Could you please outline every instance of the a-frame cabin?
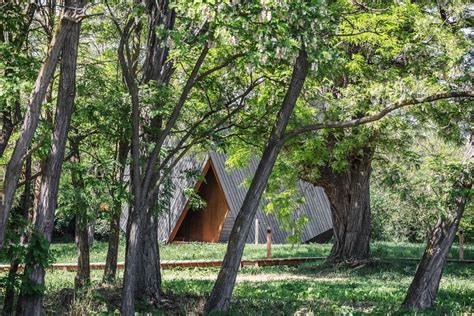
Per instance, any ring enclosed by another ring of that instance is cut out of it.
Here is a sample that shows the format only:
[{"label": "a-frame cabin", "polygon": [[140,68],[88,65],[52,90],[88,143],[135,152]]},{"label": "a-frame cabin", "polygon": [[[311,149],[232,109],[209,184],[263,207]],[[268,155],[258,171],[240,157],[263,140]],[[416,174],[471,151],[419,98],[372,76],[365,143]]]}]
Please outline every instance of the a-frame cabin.
[{"label": "a-frame cabin", "polygon": [[[161,242],[193,241],[204,242],[227,242],[233,225],[247,192],[247,188],[242,185],[245,179],[253,175],[258,165],[257,159],[253,159],[247,168],[227,170],[225,166],[226,155],[212,152],[200,163],[191,157],[184,158],[175,169],[173,180],[175,188],[169,211],[159,215],[159,238]],[[295,211],[295,217],[303,215],[307,216],[309,220],[302,235],[300,236],[301,242],[325,242],[332,236],[332,221],[329,203],[322,189],[300,180],[299,188],[304,197],[305,202]],[[272,239],[274,243],[286,243],[291,233],[281,229],[275,217],[263,211],[263,201],[257,212],[259,241],[264,242],[268,225],[272,230]],[[206,202],[206,207],[198,210],[192,209],[189,202],[184,193],[185,187],[194,187],[195,192]],[[178,175],[184,170],[200,168],[202,181],[195,183],[189,181]],[[253,226],[246,242],[255,242],[255,229]]]},{"label": "a-frame cabin", "polygon": [[206,208],[195,210],[186,205],[183,210],[169,238],[169,241],[191,241],[214,242],[218,242],[220,234],[229,211],[229,207],[222,187],[216,175],[211,159],[209,159],[203,169],[203,173],[202,177],[205,181],[200,181],[196,184],[195,189],[198,194],[206,203]]}]

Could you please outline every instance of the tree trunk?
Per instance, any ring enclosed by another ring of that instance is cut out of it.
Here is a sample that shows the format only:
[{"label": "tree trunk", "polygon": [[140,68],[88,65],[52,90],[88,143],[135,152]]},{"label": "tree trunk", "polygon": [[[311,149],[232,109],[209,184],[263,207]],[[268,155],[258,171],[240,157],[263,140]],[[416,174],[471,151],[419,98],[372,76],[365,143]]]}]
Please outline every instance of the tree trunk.
[{"label": "tree trunk", "polygon": [[111,219],[110,226],[110,234],[107,253],[105,269],[104,270],[103,283],[112,283],[115,281],[116,275],[118,257],[118,253],[120,234],[120,213],[122,205],[120,202],[115,203],[114,212],[115,212]]},{"label": "tree trunk", "polygon": [[14,197],[21,171],[22,164],[38,125],[41,106],[46,94],[49,84],[53,77],[55,70],[65,39],[70,36],[74,36],[72,33],[73,27],[77,24],[65,18],[62,18],[51,44],[47,56],[38,75],[34,88],[30,97],[28,108],[24,118],[23,125],[18,139],[11,157],[6,167],[6,171],[4,187],[3,191],[4,195],[4,203],[0,205],[0,250],[3,246],[5,234],[9,213],[12,207]]},{"label": "tree trunk", "polygon": [[304,84],[307,74],[309,66],[305,50],[301,48],[294,66],[291,81],[279,112],[277,116],[277,120],[276,124],[273,128],[269,139],[239,213],[236,218],[229,240],[226,252],[221,269],[210,296],[205,306],[205,313],[222,312],[227,312],[244,248],[248,233],[252,226],[259,203],[269,178],[278,155],[283,145],[283,136],[287,125]]},{"label": "tree trunk", "polygon": [[335,241],[328,259],[332,262],[354,262],[370,258],[370,242],[371,220],[370,195],[370,183],[372,152],[370,148],[365,148],[363,155],[356,157],[350,157],[349,164],[346,171],[342,172],[333,172],[331,184],[323,186],[328,197],[331,205],[332,216]]},{"label": "tree trunk", "polygon": [[96,222],[97,218],[95,217],[90,221],[88,221],[87,226],[87,231],[88,241],[89,247],[92,247],[94,242],[94,237]]},{"label": "tree trunk", "polygon": [[78,257],[78,266],[77,273],[75,279],[75,288],[76,290],[82,287],[90,284],[90,257],[88,237],[87,224],[87,216],[84,214],[76,214],[76,222],[75,226],[76,236],[76,242]]},{"label": "tree trunk", "polygon": [[[17,255],[12,261],[10,265],[9,273],[7,277],[7,285],[5,291],[3,310],[3,315],[12,315],[14,310],[15,284],[18,268],[20,264],[20,259]],[[31,183],[32,172],[31,171],[31,157],[26,160],[25,167],[25,184],[22,199],[20,211],[21,211],[21,216],[25,221],[27,223],[29,219],[29,212],[32,205],[31,194],[32,194]],[[27,242],[26,237],[26,227],[18,227],[18,232],[20,235],[20,242],[23,246]]]},{"label": "tree trunk", "polygon": [[2,104],[5,108],[1,113],[2,115],[2,127],[0,137],[0,157],[3,157],[3,155],[11,135],[12,135],[14,127],[14,125],[12,121],[11,116],[10,110],[7,109],[6,104]]},{"label": "tree trunk", "polygon": [[140,259],[138,262],[138,268],[136,276],[136,281],[137,285],[136,292],[136,298],[150,306],[157,306],[160,300],[162,292],[161,289],[161,280],[160,261],[158,239],[158,228],[156,216],[153,215],[147,216],[146,225],[142,233],[142,243],[140,251]]},{"label": "tree trunk", "polygon": [[75,239],[78,257],[78,267],[75,279],[75,289],[77,290],[90,283],[90,263],[89,240],[88,227],[87,206],[81,194],[84,190],[85,186],[81,171],[79,166],[80,162],[79,143],[73,140],[71,142],[72,153],[71,162],[78,165],[78,167],[72,169],[72,184],[76,194],[75,203],[76,212],[75,217]]},{"label": "tree trunk", "polygon": [[[118,256],[118,252],[120,236],[120,218],[122,210],[122,202],[118,199],[114,199],[113,213],[110,224],[110,234],[105,268],[104,271],[103,282],[107,283],[111,283],[115,281],[116,275]],[[125,140],[120,140],[118,147],[118,159],[119,165],[118,174],[116,177],[116,181],[120,184],[123,180],[127,157],[129,150],[129,143]]]},{"label": "tree trunk", "polygon": [[[370,255],[371,212],[370,203],[370,186],[371,166],[374,150],[373,146],[368,145],[363,148],[356,155],[352,154],[347,155],[346,160],[348,165],[344,171],[335,171],[330,165],[318,166],[314,166],[309,161],[299,173],[302,179],[315,185],[323,188],[331,205],[331,209],[335,241],[330,254],[328,260],[334,263],[343,262],[354,262],[369,259]],[[337,140],[329,138],[328,145],[328,150],[332,150],[332,147]],[[317,169],[317,178],[313,178],[314,169]]]},{"label": "tree trunk", "polygon": [[[46,258],[51,240],[54,222],[54,213],[56,208],[57,196],[69,125],[74,106],[75,90],[76,68],[80,27],[80,24],[70,19],[62,19],[60,24],[70,30],[61,51],[62,58],[57,102],[54,127],[49,155],[42,181],[38,204],[34,218],[35,231],[30,242],[30,251],[42,251],[41,262],[34,262],[38,255],[30,256],[26,263],[18,307],[18,315],[41,315],[44,287],[45,267],[47,265]],[[75,4],[72,0],[65,3],[67,7],[71,7]],[[82,7],[85,1],[78,1],[77,7]],[[73,9],[66,9],[66,11],[76,11]],[[32,249],[31,247],[39,247],[39,249]]]},{"label": "tree trunk", "polygon": [[140,127],[139,106],[138,87],[128,71],[123,52],[124,44],[119,45],[119,55],[125,79],[131,95],[132,107],[132,130],[131,153],[132,160],[131,165],[131,180],[133,196],[133,208],[130,206],[127,231],[127,242],[126,249],[124,278],[122,292],[121,314],[126,316],[135,314],[135,276],[139,259],[140,235],[143,226],[144,218],[142,200],[140,162],[140,150],[139,145]]},{"label": "tree trunk", "polygon": [[[448,215],[448,219],[440,219],[433,230],[429,239],[422,258],[406,296],[402,306],[405,308],[415,310],[424,310],[432,307],[436,298],[445,263],[456,235],[457,230],[466,206],[471,201],[472,195],[472,179],[465,176],[454,184],[456,191],[468,193],[455,197],[452,204],[453,208]],[[472,135],[468,147],[466,157],[470,168],[467,173],[473,175],[472,164],[472,159],[474,151],[474,138]]]},{"label": "tree trunk", "polygon": [[124,278],[122,292],[122,296],[121,315],[134,315],[135,311],[135,300],[136,286],[135,277],[138,270],[140,249],[141,245],[140,240],[140,232],[143,226],[143,217],[140,213],[142,212],[140,204],[138,200],[129,214],[129,223],[127,235],[127,243],[125,259],[125,265]]}]

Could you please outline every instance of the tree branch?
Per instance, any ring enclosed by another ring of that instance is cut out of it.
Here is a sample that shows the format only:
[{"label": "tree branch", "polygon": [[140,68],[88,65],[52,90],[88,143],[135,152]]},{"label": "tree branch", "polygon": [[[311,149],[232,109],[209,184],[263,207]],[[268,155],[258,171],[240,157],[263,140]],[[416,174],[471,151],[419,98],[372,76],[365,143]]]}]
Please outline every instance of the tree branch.
[{"label": "tree branch", "polygon": [[220,64],[214,67],[203,72],[203,73],[196,77],[195,83],[203,79],[209,75],[228,66],[228,65],[232,63],[239,58],[245,56],[245,53],[238,53],[236,54],[231,56],[224,61]]},{"label": "tree branch", "polygon": [[444,99],[466,97],[470,98],[474,97],[474,91],[455,91],[457,92],[443,93],[419,98],[415,98],[394,103],[388,106],[376,114],[370,115],[347,121],[331,121],[322,123],[307,125],[288,132],[282,137],[282,142],[285,142],[298,135],[318,130],[329,128],[334,128],[338,129],[358,126],[364,124],[380,120],[388,114],[398,109],[406,106],[419,104],[428,102],[432,102]]}]

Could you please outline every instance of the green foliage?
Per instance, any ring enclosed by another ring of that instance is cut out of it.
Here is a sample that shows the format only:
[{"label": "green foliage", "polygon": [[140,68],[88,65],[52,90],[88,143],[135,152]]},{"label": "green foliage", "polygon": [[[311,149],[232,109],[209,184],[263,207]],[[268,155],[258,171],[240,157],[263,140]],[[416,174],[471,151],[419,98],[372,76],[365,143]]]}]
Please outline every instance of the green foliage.
[{"label": "green foliage", "polygon": [[34,231],[30,236],[30,237],[24,263],[26,267],[21,279],[21,292],[28,296],[34,296],[43,295],[46,288],[44,283],[37,283],[30,278],[30,276],[34,277],[34,270],[38,267],[47,268],[55,259],[50,250],[50,244],[40,232]]},{"label": "green foliage", "polygon": [[[372,189],[372,207],[374,215],[374,237],[387,240],[400,240],[421,241],[425,239],[426,234],[435,223],[438,218],[452,215],[456,211],[453,199],[459,198],[467,194],[472,194],[472,190],[458,187],[457,183],[463,173],[467,181],[472,175],[472,166],[462,162],[464,147],[443,141],[431,130],[422,131],[418,130],[417,137],[409,147],[397,152],[388,152],[381,155],[383,159],[377,160],[374,165],[375,170]],[[472,216],[472,207],[468,202],[466,209],[467,220],[463,220],[462,226],[469,227],[469,220]]]}]

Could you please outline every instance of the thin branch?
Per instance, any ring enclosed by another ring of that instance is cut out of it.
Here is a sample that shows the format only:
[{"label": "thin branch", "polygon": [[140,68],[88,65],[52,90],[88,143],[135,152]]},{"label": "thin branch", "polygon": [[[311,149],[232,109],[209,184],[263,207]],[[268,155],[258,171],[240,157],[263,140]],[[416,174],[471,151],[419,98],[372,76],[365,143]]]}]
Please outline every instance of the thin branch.
[{"label": "thin branch", "polygon": [[239,58],[245,56],[245,53],[238,53],[234,55],[233,55],[228,58],[222,63],[212,68],[205,71],[197,77],[195,81],[197,82],[203,79],[209,75],[228,66],[228,65],[232,63]]},{"label": "thin branch", "polygon": [[174,126],[191,90],[195,84],[198,73],[209,51],[209,46],[207,42],[203,48],[184,87],[183,88],[180,96],[168,120],[165,127],[161,132],[156,143],[148,161],[142,184],[144,194],[146,194],[148,188],[152,179],[154,166],[158,158],[159,153],[164,142],[166,138],[169,134],[173,126]]}]

